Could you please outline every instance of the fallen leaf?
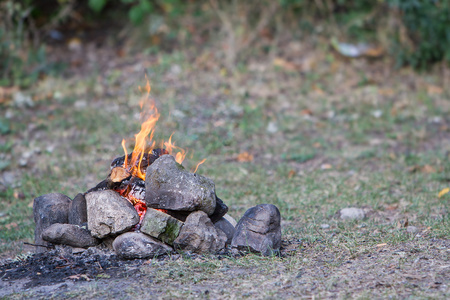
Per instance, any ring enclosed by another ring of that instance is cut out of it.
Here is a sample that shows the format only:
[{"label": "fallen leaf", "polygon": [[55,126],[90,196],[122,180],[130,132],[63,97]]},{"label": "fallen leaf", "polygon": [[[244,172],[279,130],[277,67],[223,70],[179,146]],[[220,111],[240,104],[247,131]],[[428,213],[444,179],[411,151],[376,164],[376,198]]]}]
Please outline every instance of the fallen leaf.
[{"label": "fallen leaf", "polygon": [[385,88],[387,89],[380,89],[378,90],[378,94],[382,96],[393,96],[395,95],[395,91],[394,90],[390,88]]},{"label": "fallen leaf", "polygon": [[426,174],[434,173],[436,172],[435,168],[429,165],[419,166],[420,165],[416,165],[408,168],[408,171],[411,173],[417,172],[419,171]]},{"label": "fallen leaf", "polygon": [[397,209],[399,205],[397,204],[393,204],[388,206],[387,205],[386,210],[391,210],[389,211],[396,210]]},{"label": "fallen leaf", "polygon": [[301,109],[300,115],[313,115],[313,112],[309,109],[303,109],[302,111]]},{"label": "fallen leaf", "polygon": [[279,67],[285,70],[289,71],[293,71],[297,70],[297,66],[293,63],[289,62],[286,60],[282,58],[275,58],[273,61],[273,65],[277,67]]},{"label": "fallen leaf", "polygon": [[421,169],[421,172],[424,173],[428,174],[433,173],[437,172],[436,171],[432,166],[428,165],[424,165]]},{"label": "fallen leaf", "polygon": [[292,178],[296,173],[294,170],[290,170],[288,174],[288,178]]},{"label": "fallen leaf", "polygon": [[249,162],[253,161],[253,155],[249,154],[251,153],[245,152],[241,152],[243,153],[238,154],[236,158],[237,161],[240,162]]},{"label": "fallen leaf", "polygon": [[322,170],[332,169],[334,167],[330,164],[322,164],[321,167]]},{"label": "fallen leaf", "polygon": [[428,94],[433,95],[438,95],[442,94],[443,90],[441,87],[433,85],[429,85],[428,84],[427,89]]},{"label": "fallen leaf", "polygon": [[364,55],[374,58],[376,58],[382,56],[384,53],[384,48],[381,46],[371,46],[371,47],[367,49],[364,53]]},{"label": "fallen leaf", "polygon": [[438,197],[439,198],[440,198],[446,194],[450,192],[450,188],[445,188],[439,192]]},{"label": "fallen leaf", "polygon": [[316,94],[321,96],[325,95],[325,92],[318,86],[314,84],[312,87],[312,89]]},{"label": "fallen leaf", "polygon": [[12,223],[6,224],[5,227],[9,230],[13,228],[15,228],[19,225],[17,223],[13,222]]}]

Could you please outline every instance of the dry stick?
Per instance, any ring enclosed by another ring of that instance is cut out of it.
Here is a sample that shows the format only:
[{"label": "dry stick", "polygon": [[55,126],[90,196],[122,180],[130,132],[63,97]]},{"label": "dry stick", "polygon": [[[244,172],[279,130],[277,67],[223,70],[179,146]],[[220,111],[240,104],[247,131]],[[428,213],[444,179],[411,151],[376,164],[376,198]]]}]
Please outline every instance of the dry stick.
[{"label": "dry stick", "polygon": [[44,247],[48,249],[54,249],[54,246],[50,245],[51,246],[45,245],[33,244],[31,243],[26,242],[22,243],[24,244],[36,247]]}]

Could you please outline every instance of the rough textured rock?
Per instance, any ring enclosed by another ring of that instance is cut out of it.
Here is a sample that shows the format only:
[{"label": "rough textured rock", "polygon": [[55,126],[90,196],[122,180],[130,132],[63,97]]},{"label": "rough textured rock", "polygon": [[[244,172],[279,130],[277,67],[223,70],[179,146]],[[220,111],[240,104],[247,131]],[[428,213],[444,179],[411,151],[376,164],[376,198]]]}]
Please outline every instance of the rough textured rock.
[{"label": "rough textured rock", "polygon": [[240,250],[248,250],[266,255],[270,255],[275,251],[279,250],[281,243],[281,218],[280,213],[277,207],[271,204],[261,204],[247,210],[244,215],[239,221],[236,227],[236,231],[231,244],[234,247]]},{"label": "rough textured rock", "polygon": [[201,175],[191,173],[187,171],[179,164],[175,160],[171,155],[163,155],[157,159],[147,168],[146,175],[146,192],[145,201],[148,207],[163,209],[185,211],[193,211],[200,210],[206,212],[209,216],[214,213],[216,206],[216,202],[215,187],[213,181]]},{"label": "rough textured rock", "polygon": [[[33,204],[33,210],[34,220],[36,225],[35,230],[35,244],[38,245],[51,245],[42,239],[42,233],[46,228],[55,223],[68,223],[68,213],[71,199],[65,195],[57,193],[51,193],[35,198]],[[48,249],[45,247],[36,247],[36,252],[43,252]]]},{"label": "rough textured rock", "polygon": [[138,223],[140,219],[138,214],[132,204],[127,200],[114,191],[107,190],[88,193],[85,195],[87,207],[88,229],[91,231],[91,235],[97,238],[103,238],[109,235],[116,235],[124,232],[130,229]]},{"label": "rough textured rock", "polygon": [[54,244],[61,244],[68,245],[74,247],[78,247],[85,248],[98,245],[101,241],[91,236],[90,232],[85,228],[80,227],[76,225],[70,224],[63,224],[55,223],[45,229],[42,233],[42,238],[45,240]]},{"label": "rough textured rock", "polygon": [[237,226],[237,222],[236,221],[233,217],[228,214],[226,214],[222,217],[224,218],[229,222],[230,222],[233,227],[236,227]]},{"label": "rough textured rock", "polygon": [[364,218],[365,217],[365,213],[363,209],[352,207],[348,208],[345,208],[340,210],[340,219],[345,220],[360,220]]},{"label": "rough textured rock", "polygon": [[236,230],[235,227],[225,218],[223,217],[217,221],[214,225],[216,228],[222,231],[226,234],[227,238],[226,244],[231,244],[231,242]]},{"label": "rough textured rock", "polygon": [[75,197],[72,201],[69,207],[69,213],[68,220],[69,224],[80,225],[81,225],[87,222],[87,213],[86,200],[83,194],[79,194],[75,196]]},{"label": "rough textured rock", "polygon": [[207,252],[212,253],[218,252],[224,248],[227,238],[224,232],[215,228],[214,225],[205,212],[201,211],[197,211],[190,214],[187,218],[183,227],[182,228],[178,237],[174,242],[174,248],[199,253],[203,253]]},{"label": "rough textured rock", "polygon": [[153,238],[142,233],[134,232],[128,232],[118,236],[114,241],[112,246],[117,255],[121,257],[126,259],[145,258],[152,257],[172,252],[172,248],[161,242]]},{"label": "rough textured rock", "polygon": [[166,243],[172,246],[174,241],[178,236],[180,231],[184,223],[163,212],[150,208],[148,208],[146,213],[141,224],[140,231]]},{"label": "rough textured rock", "polygon": [[228,206],[224,204],[224,203],[221,199],[216,196],[216,206],[214,211],[212,215],[210,215],[210,218],[213,223],[215,223],[221,219],[228,211]]}]

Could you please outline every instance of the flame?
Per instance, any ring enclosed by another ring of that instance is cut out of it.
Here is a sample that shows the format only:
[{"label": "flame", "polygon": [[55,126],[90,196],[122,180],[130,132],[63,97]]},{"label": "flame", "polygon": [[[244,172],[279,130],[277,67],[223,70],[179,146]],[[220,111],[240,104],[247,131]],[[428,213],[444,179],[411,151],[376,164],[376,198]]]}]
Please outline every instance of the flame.
[{"label": "flame", "polygon": [[[141,164],[145,153],[151,154],[152,150],[155,149],[156,144],[153,140],[155,126],[160,117],[160,115],[153,101],[151,101],[149,97],[151,89],[149,80],[146,75],[145,95],[140,102],[140,106],[142,111],[141,115],[145,120],[141,125],[141,129],[139,133],[135,135],[135,145],[131,155],[131,159],[128,159],[128,153],[126,147],[126,141],[122,139],[122,145],[125,155],[125,161],[123,167],[128,169],[133,176],[138,177],[145,180],[145,174],[141,168]],[[176,161],[180,164],[184,161],[187,152],[182,148],[176,146],[172,139],[173,133],[167,141],[161,141],[161,148],[165,148],[169,154],[174,156]],[[148,102],[148,108],[143,108]],[[140,86],[138,90],[142,91],[143,90]]]},{"label": "flame", "polygon": [[[135,136],[135,146],[130,156],[128,153],[125,139],[123,139],[121,145],[124,151],[125,155],[123,166],[133,177],[137,177],[145,181],[146,174],[144,168],[141,168],[142,161],[149,158],[153,153],[156,143],[153,139],[155,127],[160,115],[153,101],[149,98],[151,89],[149,80],[146,75],[145,96],[140,100],[141,114],[141,118],[146,121],[142,122],[140,131]],[[126,187],[122,187],[116,191],[125,198],[134,206],[140,217],[140,221],[135,229],[138,230],[147,210],[147,207],[144,199],[139,199],[142,195],[133,193],[131,180]],[[173,133],[167,141],[162,141],[159,143],[160,147],[166,150],[170,155],[174,156],[177,163],[182,164],[188,152],[176,145],[172,140]],[[204,159],[196,165],[194,173],[197,171],[199,166],[207,160]],[[167,211],[162,209],[157,209],[163,212],[167,213]],[[142,93],[143,90],[140,86],[139,89]]]},{"label": "flame", "polygon": [[165,149],[169,152],[169,154],[173,155],[174,151],[176,150],[180,151],[175,154],[175,160],[180,164],[183,162],[186,156],[186,151],[183,149],[174,145],[176,144],[173,141],[172,143],[172,138],[173,134],[172,134],[167,142],[164,142]]},{"label": "flame", "polygon": [[191,173],[196,173],[200,165],[204,163],[206,160],[206,158],[204,159],[197,164],[195,170]]}]

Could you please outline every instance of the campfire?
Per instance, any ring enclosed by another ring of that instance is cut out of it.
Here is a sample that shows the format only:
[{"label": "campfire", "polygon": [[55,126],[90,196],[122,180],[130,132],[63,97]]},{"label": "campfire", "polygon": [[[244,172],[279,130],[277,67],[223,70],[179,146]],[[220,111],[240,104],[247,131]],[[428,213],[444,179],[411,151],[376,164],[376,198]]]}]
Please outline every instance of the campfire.
[{"label": "campfire", "polygon": [[35,233],[35,244],[39,253],[55,246],[71,247],[75,249],[93,247],[111,248],[122,258],[144,258],[176,251],[208,252],[213,253],[221,251],[230,246],[239,250],[249,250],[267,255],[279,250],[281,242],[280,213],[275,206],[268,204],[259,205],[249,209],[237,224],[227,213],[229,207],[216,195],[214,181],[196,173],[199,166],[205,159],[198,163],[192,173],[182,166],[187,151],[176,146],[171,137],[166,141],[157,142],[153,140],[155,127],[160,115],[154,104],[148,101],[151,85],[147,82],[141,108],[145,117],[139,133],[135,135],[133,150],[128,154],[126,140],[121,143],[125,154],[112,160],[109,173],[104,180],[86,192],[78,194],[73,200],[65,195],[54,193],[41,196],[35,199],[33,209],[36,226]]}]

